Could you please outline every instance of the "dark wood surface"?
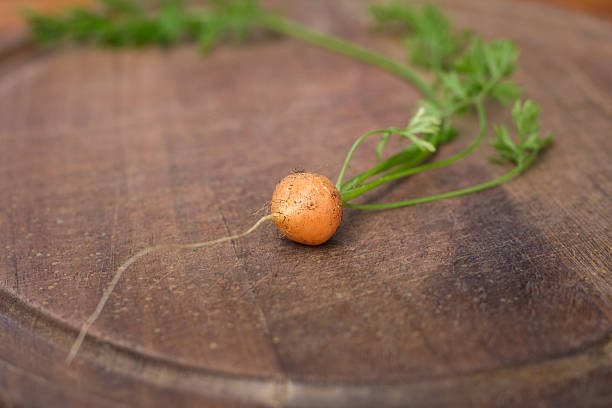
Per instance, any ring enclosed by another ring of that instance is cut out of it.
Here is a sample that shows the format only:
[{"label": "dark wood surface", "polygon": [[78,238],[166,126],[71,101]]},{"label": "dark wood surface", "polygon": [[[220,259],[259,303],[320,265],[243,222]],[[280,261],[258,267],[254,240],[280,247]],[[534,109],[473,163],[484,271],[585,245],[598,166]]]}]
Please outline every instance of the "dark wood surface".
[{"label": "dark wood surface", "polygon": [[[204,59],[188,46],[170,50],[118,51],[73,49],[51,52],[11,52],[0,63],[0,406],[334,406],[501,406],[602,407],[612,405],[612,328],[611,207],[612,167],[612,26],[601,21],[529,3],[449,1],[442,3],[462,27],[473,27],[488,37],[514,37],[522,51],[517,79],[543,107],[543,126],[556,132],[556,144],[523,176],[498,188],[470,196],[393,211],[365,212],[347,210],[339,231],[329,243],[312,249],[283,240],[271,224],[236,242],[195,251],[165,251],[147,257],[128,270],[70,368],[62,362],[83,321],[91,313],[116,267],[136,251],[152,244],[210,239],[245,230],[260,216],[277,181],[297,166],[335,178],[349,146],[365,130],[404,124],[418,95],[413,89],[386,73],[292,40],[270,39],[242,47],[224,47]],[[315,0],[286,6],[289,15],[401,58],[401,43],[371,34],[356,2]],[[451,168],[416,176],[366,198],[381,201],[421,196],[481,182],[505,171],[487,163],[487,146]],[[439,157],[451,155],[469,142],[476,128],[473,117],[461,122],[462,138],[441,150]],[[374,163],[371,148],[358,151],[352,171]],[[493,123],[506,121],[506,111],[491,107]]]}]

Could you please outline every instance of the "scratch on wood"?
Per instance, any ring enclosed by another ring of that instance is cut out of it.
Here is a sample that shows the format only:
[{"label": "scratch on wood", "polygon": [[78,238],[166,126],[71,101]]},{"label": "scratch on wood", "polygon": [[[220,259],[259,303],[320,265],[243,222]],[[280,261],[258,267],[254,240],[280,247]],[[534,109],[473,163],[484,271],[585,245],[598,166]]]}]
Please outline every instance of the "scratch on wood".
[{"label": "scratch on wood", "polygon": [[19,295],[19,271],[17,257],[16,239],[15,222],[14,218],[15,218],[14,206],[11,197],[9,197],[10,219],[9,223],[11,232],[11,244],[12,254],[10,255],[14,272],[14,284],[15,292]]}]

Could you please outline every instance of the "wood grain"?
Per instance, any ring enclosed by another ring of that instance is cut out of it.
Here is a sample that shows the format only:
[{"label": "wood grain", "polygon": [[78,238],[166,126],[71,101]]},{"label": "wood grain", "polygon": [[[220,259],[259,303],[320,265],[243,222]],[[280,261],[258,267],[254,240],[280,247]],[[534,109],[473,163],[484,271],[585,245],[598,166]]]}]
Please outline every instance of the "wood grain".
[{"label": "wood grain", "polygon": [[[283,240],[270,224],[243,240],[195,251],[163,251],[140,261],[127,272],[71,367],[62,362],[81,324],[92,311],[117,266],[137,251],[152,244],[210,239],[246,230],[259,216],[277,181],[297,166],[335,177],[349,145],[365,130],[404,123],[418,94],[399,80],[377,70],[292,40],[272,39],[222,48],[204,59],[188,46],[167,50],[112,51],[74,48],[0,60],[0,276],[0,406],[335,406],[496,406],[604,407],[612,405],[612,282],[610,221],[612,101],[612,28],[607,23],[539,5],[449,0],[441,3],[462,27],[473,27],[488,37],[503,36],[515,39],[523,52],[517,79],[543,107],[543,126],[556,132],[556,144],[525,175],[501,187],[466,197],[386,212],[347,211],[339,231],[328,244],[313,249]],[[353,2],[316,0],[287,6],[288,13],[315,26],[399,57],[403,55],[400,43],[369,32],[360,8]],[[431,171],[364,198],[371,201],[385,201],[425,195],[481,182],[505,171],[486,162],[487,147],[451,169]],[[442,158],[468,144],[476,129],[473,117],[460,122],[463,137],[440,152]],[[373,163],[372,148],[358,151],[351,172]],[[493,123],[507,121],[505,110],[491,107]]]}]

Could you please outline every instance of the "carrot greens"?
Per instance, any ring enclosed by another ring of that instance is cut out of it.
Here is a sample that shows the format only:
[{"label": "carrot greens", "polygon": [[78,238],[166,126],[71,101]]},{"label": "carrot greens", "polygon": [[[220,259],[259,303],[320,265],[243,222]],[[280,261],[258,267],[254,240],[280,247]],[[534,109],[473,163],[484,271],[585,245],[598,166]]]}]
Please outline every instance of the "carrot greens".
[{"label": "carrot greens", "polygon": [[[269,31],[296,38],[375,66],[408,81],[422,93],[423,99],[417,102],[415,111],[405,127],[390,127],[370,131],[359,137],[350,149],[337,180],[336,186],[346,207],[365,209],[384,209],[412,205],[467,194],[497,185],[519,174],[530,165],[544,147],[551,143],[552,136],[541,137],[539,133],[539,106],[532,101],[518,102],[522,90],[509,78],[516,69],[518,50],[513,42],[502,39],[487,42],[473,32],[454,29],[450,21],[436,6],[429,4],[418,6],[399,1],[369,7],[377,30],[403,35],[413,67],[397,61],[365,47],[316,30],[261,7],[256,0],[215,0],[205,7],[191,7],[181,0],[162,1],[157,8],[145,8],[138,0],[100,0],[96,9],[73,8],[58,16],[50,16],[31,11],[25,12],[34,37],[40,44],[51,45],[71,40],[78,43],[117,47],[153,45],[169,46],[179,42],[194,41],[202,51],[207,52],[225,40],[243,42],[260,31]],[[503,176],[475,186],[432,196],[382,204],[357,204],[352,200],[383,184],[421,172],[449,165],[469,155],[480,145],[487,131],[487,107],[491,100],[507,105],[515,102],[512,114],[517,136],[516,142],[510,136],[510,131],[504,126],[494,126],[495,137],[490,143],[500,156],[494,162],[511,162],[515,167]],[[453,121],[467,112],[475,112],[479,125],[476,137],[466,149],[444,160],[425,163],[440,146],[454,139],[458,132],[452,125]],[[368,138],[379,139],[375,152],[378,162],[371,168],[345,180],[355,150]],[[388,157],[382,158],[387,144],[393,136],[405,142],[406,146]]]},{"label": "carrot greens", "polygon": [[[344,207],[360,209],[387,209],[412,205],[468,194],[498,185],[523,172],[552,140],[552,135],[540,136],[539,106],[530,100],[518,101],[521,90],[510,78],[516,68],[518,49],[508,40],[486,41],[474,33],[454,29],[449,20],[434,5],[414,6],[402,1],[372,6],[370,10],[377,29],[403,35],[412,66],[404,64],[368,48],[321,32],[260,7],[256,0],[213,0],[205,7],[192,7],[180,0],[165,0],[154,8],[146,8],[137,0],[100,0],[96,8],[73,8],[58,16],[49,16],[31,11],[26,12],[34,39],[45,46],[70,41],[83,44],[119,47],[152,45],[169,46],[180,42],[193,41],[205,53],[226,40],[244,41],[264,30],[296,38],[377,67],[407,81],[421,92],[422,97],[405,126],[393,126],[369,131],[357,139],[349,150],[335,185],[325,176],[302,172],[291,174],[279,182],[272,197],[270,212],[245,232],[207,241],[183,244],[160,244],[141,249],[120,265],[94,311],[84,323],[66,358],[67,365],[75,358],[90,328],[99,316],[124,272],[139,259],[161,249],[196,249],[239,239],[251,233],[269,219],[288,239],[308,245],[319,245],[329,240],[340,224]],[[492,160],[497,163],[511,163],[514,167],[504,175],[474,186],[430,196],[386,203],[366,204],[353,202],[360,196],[386,183],[425,171],[450,165],[468,156],[482,143],[488,128],[487,107],[491,102],[514,105],[511,111],[515,129],[511,132],[506,126],[492,126],[496,136],[489,142],[499,155]],[[427,162],[438,149],[455,138],[458,132],[452,125],[458,116],[475,112],[479,130],[467,148],[447,159]],[[378,138],[375,154],[377,161],[372,167],[345,180],[355,151],[369,138]],[[385,157],[389,140],[397,137],[405,146]]]}]

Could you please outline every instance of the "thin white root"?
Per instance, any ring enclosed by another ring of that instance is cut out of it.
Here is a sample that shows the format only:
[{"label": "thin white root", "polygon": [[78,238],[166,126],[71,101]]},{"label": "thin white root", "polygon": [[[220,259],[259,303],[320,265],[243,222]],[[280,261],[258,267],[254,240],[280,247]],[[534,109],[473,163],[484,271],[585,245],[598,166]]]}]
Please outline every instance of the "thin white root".
[{"label": "thin white root", "polygon": [[277,214],[271,214],[261,218],[250,228],[246,231],[242,233],[209,241],[186,244],[166,244],[158,245],[146,248],[138,252],[123,263],[116,271],[110,283],[104,292],[95,310],[84,323],[65,360],[66,365],[70,365],[76,356],[87,334],[89,329],[98,318],[119,280],[127,268],[140,258],[156,250],[173,248],[180,249],[192,249],[209,246],[241,238],[253,232],[263,223],[274,218]]}]

